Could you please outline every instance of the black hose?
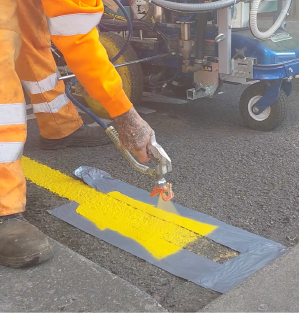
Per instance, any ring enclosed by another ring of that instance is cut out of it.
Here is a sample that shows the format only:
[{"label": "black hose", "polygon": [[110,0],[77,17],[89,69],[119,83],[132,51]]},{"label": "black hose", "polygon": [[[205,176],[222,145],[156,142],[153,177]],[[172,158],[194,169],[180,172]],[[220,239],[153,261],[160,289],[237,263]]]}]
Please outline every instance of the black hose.
[{"label": "black hose", "polygon": [[108,125],[104,122],[96,115],[89,109],[85,107],[85,106],[75,99],[75,97],[71,94],[70,89],[72,85],[78,81],[77,78],[74,78],[66,87],[65,91],[67,96],[74,104],[91,117],[105,130],[108,128]]},{"label": "black hose", "polygon": [[[161,36],[166,46],[168,53],[169,51],[169,45],[167,37],[165,34],[155,27],[155,25],[145,21],[141,20],[132,20],[133,29],[135,24],[138,31],[141,28],[137,26],[142,26],[147,27],[141,30],[147,30],[149,29]],[[124,21],[116,21],[110,24],[108,19],[107,21],[101,23],[100,26],[103,27],[108,30],[117,31],[124,31],[128,30],[126,25]]]},{"label": "black hose", "polygon": [[[159,85],[172,82],[178,75],[180,71],[180,67],[178,67],[175,74],[169,79],[164,80],[160,81],[155,81],[149,80],[150,84],[150,85],[147,86],[159,86]],[[163,71],[165,70],[163,68],[161,72],[156,75],[158,75]],[[176,54],[177,58],[179,58],[178,54],[177,56]]]},{"label": "black hose", "polygon": [[125,17],[127,21],[127,25],[129,33],[127,38],[126,42],[122,48],[117,54],[117,55],[113,57],[110,61],[113,63],[124,53],[129,44],[133,34],[133,30],[131,21],[129,16],[123,5],[117,0],[113,0],[118,6],[120,10],[121,10]]},{"label": "black hose", "polygon": [[173,77],[172,77],[169,79],[161,81],[155,82],[155,84],[159,85],[171,82],[178,76],[180,70],[179,66],[176,72]]},{"label": "black hose", "polygon": [[[119,31],[128,31],[127,23],[124,21],[118,21],[110,22],[110,20],[108,19],[106,19],[100,23],[99,26],[99,27],[105,31],[110,31],[114,32]],[[142,25],[143,26],[137,25],[139,26],[133,25],[133,31],[142,29],[143,30],[148,30],[148,28],[146,26]]]},{"label": "black hose", "polygon": [[[205,37],[208,20],[208,13],[201,13],[203,14],[198,14],[197,21],[196,35],[195,44],[195,60],[203,60],[205,55]],[[201,2],[205,1],[203,0],[199,1]]]},{"label": "black hose", "polygon": [[156,74],[152,74],[148,76],[145,77],[144,80],[145,83],[149,83],[149,85],[153,85],[154,87],[155,82],[161,78],[164,74],[166,70],[166,67],[164,67],[160,72]]}]

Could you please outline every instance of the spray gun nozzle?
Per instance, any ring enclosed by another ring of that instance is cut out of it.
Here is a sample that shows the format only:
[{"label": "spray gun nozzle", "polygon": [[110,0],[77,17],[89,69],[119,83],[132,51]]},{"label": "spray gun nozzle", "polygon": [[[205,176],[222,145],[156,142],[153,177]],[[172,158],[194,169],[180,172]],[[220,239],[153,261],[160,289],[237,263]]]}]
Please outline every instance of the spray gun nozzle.
[{"label": "spray gun nozzle", "polygon": [[161,195],[161,198],[165,201],[169,201],[174,197],[174,193],[173,193],[171,184],[169,183],[164,184],[166,185],[159,187],[161,186],[155,186],[150,196],[151,197],[155,197],[157,195]]}]

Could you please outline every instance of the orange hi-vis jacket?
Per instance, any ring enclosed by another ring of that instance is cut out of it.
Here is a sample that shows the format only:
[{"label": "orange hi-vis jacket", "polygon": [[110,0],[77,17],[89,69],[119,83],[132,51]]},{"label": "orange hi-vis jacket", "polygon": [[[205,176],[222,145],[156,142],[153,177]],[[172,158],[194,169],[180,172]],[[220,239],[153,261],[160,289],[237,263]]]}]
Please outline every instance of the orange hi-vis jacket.
[{"label": "orange hi-vis jacket", "polygon": [[113,117],[120,115],[128,111],[132,105],[122,89],[122,82],[117,72],[109,60],[106,52],[98,38],[97,26],[103,13],[103,3],[99,0],[0,0],[0,7],[0,107],[0,216],[22,212],[25,208],[26,196],[26,185],[20,162],[26,138],[26,106],[22,86],[30,98],[34,113],[37,120],[41,136],[50,139],[58,139],[69,135],[81,127],[83,122],[74,106],[65,94],[65,87],[63,82],[58,80],[59,76],[53,56],[50,49],[52,41],[62,53],[69,66],[91,97],[100,102]]},{"label": "orange hi-vis jacket", "polygon": [[[96,28],[100,21],[104,10],[103,4],[101,0],[86,0],[82,1],[76,0],[42,0],[46,15],[48,16],[48,23],[53,42],[63,54],[67,63],[90,95],[100,101],[113,118],[126,112],[132,105],[124,93],[119,75],[109,61],[106,51],[98,40],[98,32]],[[96,83],[100,80],[100,84]]]}]

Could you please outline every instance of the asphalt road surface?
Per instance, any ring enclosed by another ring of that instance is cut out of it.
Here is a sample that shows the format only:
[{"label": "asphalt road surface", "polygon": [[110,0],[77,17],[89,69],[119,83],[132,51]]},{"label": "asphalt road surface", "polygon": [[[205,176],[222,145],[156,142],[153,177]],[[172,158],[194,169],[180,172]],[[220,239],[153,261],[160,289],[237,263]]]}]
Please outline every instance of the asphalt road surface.
[{"label": "asphalt road surface", "polygon": [[[197,210],[230,224],[289,246],[295,244],[299,235],[299,180],[298,175],[299,159],[299,82],[294,85],[294,92],[289,99],[287,119],[281,127],[271,132],[262,132],[251,130],[245,127],[239,115],[238,101],[244,86],[228,86],[224,88],[225,93],[212,99],[202,99],[186,105],[142,104],[144,106],[155,109],[156,113],[141,116],[155,129],[158,141],[172,157],[174,172],[167,177],[173,184],[176,202],[192,209]],[[49,215],[47,211],[68,202],[68,201],[32,184],[28,184],[28,200],[26,217],[48,235],[147,292],[160,302],[162,306],[171,311],[197,311],[219,295],[174,276],[152,265],[91,236]],[[103,169],[116,178],[148,191],[152,189],[152,180],[133,171],[111,145],[100,148],[70,148],[58,151],[41,151],[38,144],[39,135],[36,120],[28,120],[28,138],[25,149],[25,155],[71,176],[73,170],[82,165],[86,165]]]}]

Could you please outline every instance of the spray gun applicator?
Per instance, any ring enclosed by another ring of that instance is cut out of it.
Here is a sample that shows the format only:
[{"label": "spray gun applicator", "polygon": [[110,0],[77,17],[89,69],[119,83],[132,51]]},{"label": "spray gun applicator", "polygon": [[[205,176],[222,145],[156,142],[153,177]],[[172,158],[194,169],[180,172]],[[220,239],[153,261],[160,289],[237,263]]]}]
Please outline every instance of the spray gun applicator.
[{"label": "spray gun applicator", "polygon": [[172,167],[171,160],[165,151],[156,141],[155,136],[152,136],[148,147],[148,153],[149,157],[157,163],[155,170],[155,183],[154,188],[150,196],[153,197],[157,195],[161,195],[162,199],[165,201],[170,201],[174,197],[174,193],[173,193],[171,184],[166,182],[164,175],[172,171]]},{"label": "spray gun applicator", "polygon": [[113,126],[107,126],[105,122],[103,121],[89,109],[87,108],[73,97],[70,91],[71,86],[78,80],[75,77],[66,87],[66,93],[69,99],[79,108],[87,114],[104,129],[106,133],[110,138],[115,145],[132,166],[136,170],[140,172],[151,176],[155,176],[155,183],[154,188],[150,196],[153,197],[157,195],[161,195],[161,198],[165,201],[170,201],[174,196],[172,189],[171,184],[166,182],[164,176],[168,173],[172,171],[171,160],[165,151],[156,141],[155,136],[152,136],[149,143],[147,147],[147,153],[150,159],[152,159],[157,164],[155,168],[151,168],[143,164],[141,164],[133,157],[129,151],[123,148],[120,142],[118,134],[116,130]]},{"label": "spray gun applicator", "polygon": [[130,153],[130,152],[122,147],[117,132],[113,126],[109,126],[105,131],[114,143],[116,147],[120,150],[123,155],[136,170],[143,173],[148,175],[155,176],[155,183],[154,188],[150,196],[153,197],[160,194],[164,201],[170,201],[174,196],[172,189],[171,184],[166,182],[164,175],[172,171],[172,167],[170,158],[165,151],[156,141],[155,136],[152,136],[148,145],[147,149],[147,153],[151,159],[157,163],[156,167],[153,169],[145,165],[139,163]]},{"label": "spray gun applicator", "polygon": [[[153,197],[160,194],[164,201],[169,201],[175,196],[171,188],[171,184],[166,182],[164,175],[172,171],[171,161],[170,159],[164,150],[156,141],[155,136],[152,136],[147,149],[148,156],[157,163],[156,168],[152,169],[145,165],[141,164],[132,156],[130,152],[122,147],[116,130],[113,126],[109,126],[96,115],[73,97],[70,90],[74,83],[78,82],[77,78],[73,78],[66,87],[66,93],[69,99],[79,108],[88,115],[103,128],[115,145],[134,168],[138,171],[155,177],[155,183],[154,188],[150,196]],[[112,64],[123,54],[128,45],[133,33],[132,23],[128,14],[124,6],[120,2],[119,0],[113,0],[118,6],[124,15],[126,20],[127,20],[129,33],[126,43],[122,49],[110,60]],[[63,78],[59,78],[60,81]]]}]

